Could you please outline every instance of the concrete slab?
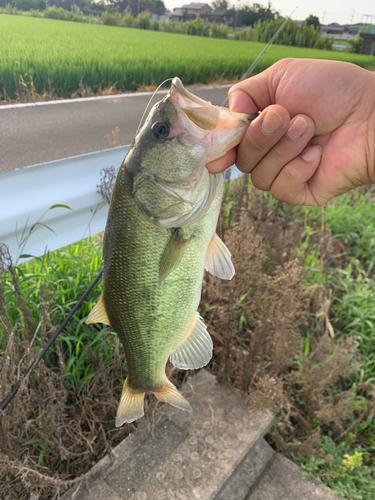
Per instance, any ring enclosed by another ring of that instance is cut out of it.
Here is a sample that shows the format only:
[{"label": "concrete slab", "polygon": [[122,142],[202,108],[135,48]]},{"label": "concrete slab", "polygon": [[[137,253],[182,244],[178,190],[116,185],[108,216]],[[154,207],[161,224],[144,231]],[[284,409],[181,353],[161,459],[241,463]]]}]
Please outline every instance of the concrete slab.
[{"label": "concrete slab", "polygon": [[246,498],[246,500],[340,500],[339,496],[333,495],[329,488],[315,481],[311,478],[302,474],[302,470],[298,466],[282,455],[276,454],[269,466],[262,476],[255,489]]},{"label": "concrete slab", "polygon": [[188,413],[164,404],[155,414],[151,422],[144,421],[136,433],[123,441],[114,451],[115,461],[112,465],[108,457],[97,464],[93,470],[94,474],[73,498],[74,490],[70,490],[62,499],[87,500],[103,499],[108,500],[196,500],[213,500],[233,473],[244,460],[249,452],[270,428],[273,418],[270,413],[250,412],[239,396],[230,388],[217,385],[215,377],[202,369],[182,391],[193,407],[193,413]]},{"label": "concrete slab", "polygon": [[215,500],[244,500],[250,491],[254,487],[274,455],[276,453],[269,444],[262,438],[258,442],[253,449],[251,449],[243,461],[237,468],[219,493],[215,498]]}]

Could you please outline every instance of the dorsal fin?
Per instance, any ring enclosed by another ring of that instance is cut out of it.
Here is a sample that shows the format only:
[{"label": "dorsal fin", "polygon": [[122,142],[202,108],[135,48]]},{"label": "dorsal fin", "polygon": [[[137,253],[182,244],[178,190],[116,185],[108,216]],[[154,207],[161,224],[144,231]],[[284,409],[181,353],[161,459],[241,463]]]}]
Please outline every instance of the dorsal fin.
[{"label": "dorsal fin", "polygon": [[218,278],[230,280],[234,276],[235,272],[233,264],[231,260],[231,254],[226,246],[216,233],[215,233],[210,242],[207,251],[205,259],[205,267],[208,272],[214,276],[218,277]]},{"label": "dorsal fin", "polygon": [[171,353],[170,358],[171,363],[175,366],[182,369],[196,369],[205,366],[210,360],[212,356],[213,343],[204,323],[198,312],[197,312],[189,329],[179,346]]},{"label": "dorsal fin", "polygon": [[102,323],[107,325],[110,326],[110,323],[106,310],[103,297],[103,294],[101,294],[98,300],[98,301],[94,307],[91,311],[86,321],[87,324],[96,323]]}]

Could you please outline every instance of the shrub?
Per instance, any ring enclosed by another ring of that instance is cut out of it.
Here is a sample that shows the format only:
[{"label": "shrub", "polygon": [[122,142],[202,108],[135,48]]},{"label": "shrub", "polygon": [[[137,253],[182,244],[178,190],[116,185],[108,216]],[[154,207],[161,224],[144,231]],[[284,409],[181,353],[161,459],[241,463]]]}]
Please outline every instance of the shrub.
[{"label": "shrub", "polygon": [[191,21],[187,21],[184,25],[184,30],[185,34],[195,36],[209,36],[209,32],[210,28],[209,24],[205,25],[202,19],[198,16],[197,18]]},{"label": "shrub", "polygon": [[323,38],[321,37],[317,39],[314,45],[315,50],[316,49],[323,50],[332,50],[332,47],[335,42],[335,38],[333,37],[325,37]]},{"label": "shrub", "polygon": [[361,48],[363,39],[361,38],[359,34],[352,40],[349,40],[348,43],[346,50],[346,52],[353,53],[360,53]]},{"label": "shrub", "polygon": [[[289,20],[286,25],[274,43],[282,45],[296,46],[310,48],[320,48],[330,50],[334,39],[321,39],[319,29],[310,24],[304,23],[300,27],[297,22]],[[233,39],[245,41],[262,42],[267,43],[281,26],[285,19],[281,17],[274,20],[264,21],[259,20],[253,27],[235,34]]]},{"label": "shrub", "polygon": [[134,26],[136,28],[146,30],[150,30],[151,26],[151,20],[149,14],[145,13],[141,13],[136,16]]},{"label": "shrub", "polygon": [[130,12],[126,11],[125,14],[122,14],[120,22],[120,25],[123,27],[133,27],[135,24],[135,19]]},{"label": "shrub", "polygon": [[68,11],[62,8],[58,8],[54,6],[45,11],[44,16],[45,18],[61,20],[70,21],[86,22],[84,16],[73,11]]},{"label": "shrub", "polygon": [[217,25],[214,21],[211,26],[211,36],[214,38],[227,38],[228,34],[228,27],[227,25],[223,26],[217,26]]},{"label": "shrub", "polygon": [[118,14],[114,14],[107,12],[103,12],[101,15],[101,23],[105,25],[114,26],[119,26],[121,22],[121,16]]},{"label": "shrub", "polygon": [[154,31],[160,31],[160,23],[156,20],[154,20],[151,25],[151,29]]}]

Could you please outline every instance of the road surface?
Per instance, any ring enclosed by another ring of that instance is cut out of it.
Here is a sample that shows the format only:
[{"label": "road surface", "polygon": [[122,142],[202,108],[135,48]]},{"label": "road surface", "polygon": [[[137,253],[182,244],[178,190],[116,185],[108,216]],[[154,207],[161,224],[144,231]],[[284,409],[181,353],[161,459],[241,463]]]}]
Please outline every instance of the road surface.
[{"label": "road surface", "polygon": [[[147,92],[135,94],[123,94],[119,96],[108,96],[43,103],[39,105],[21,104],[0,106],[0,173],[18,168],[109,148],[111,146],[107,135],[112,136],[112,132],[117,126],[119,130],[117,146],[131,144],[144,110],[152,94]],[[194,88],[193,92],[204,99],[220,105],[227,95],[228,86],[216,88]],[[153,104],[163,97],[159,95],[154,97]]]}]

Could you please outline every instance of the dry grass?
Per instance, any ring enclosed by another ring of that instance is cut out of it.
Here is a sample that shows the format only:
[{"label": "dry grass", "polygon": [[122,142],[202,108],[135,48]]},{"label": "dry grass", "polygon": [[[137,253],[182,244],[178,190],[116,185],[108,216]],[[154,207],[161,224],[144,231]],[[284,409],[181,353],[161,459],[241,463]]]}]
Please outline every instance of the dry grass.
[{"label": "dry grass", "polygon": [[[34,372],[22,382],[18,392],[5,411],[0,413],[0,498],[11,500],[28,499],[31,491],[39,494],[40,499],[54,498],[72,484],[71,478],[87,472],[93,463],[107,452],[109,447],[104,430],[113,423],[121,387],[121,379],[123,370],[122,357],[119,352],[113,352],[113,364],[104,368],[100,358],[92,357],[92,362],[97,368],[98,378],[88,380],[87,395],[80,394],[63,381],[66,359],[61,343],[56,340],[56,355],[40,362]],[[31,313],[22,295],[17,274],[12,264],[6,247],[2,245],[0,254],[0,321],[2,345],[0,376],[0,400],[2,401],[36,356],[40,346],[44,344],[54,330],[50,320],[51,298],[46,294],[46,300],[40,303],[40,321],[38,325],[33,324]],[[23,320],[14,325],[3,301],[5,280],[11,279]],[[125,426],[112,434],[112,445],[122,440],[134,426]]]},{"label": "dry grass", "polygon": [[[219,281],[206,273],[200,308],[214,341],[214,356],[208,368],[221,382],[239,388],[250,407],[271,409],[278,415],[277,422],[269,441],[285,453],[311,454],[318,435],[329,430],[337,440],[343,439],[353,426],[367,418],[375,410],[374,397],[365,409],[356,400],[364,391],[369,398],[369,384],[358,384],[354,391],[348,383],[351,373],[358,371],[358,361],[354,354],[355,343],[349,339],[338,341],[332,337],[332,326],[329,316],[330,290],[307,286],[300,262],[295,258],[294,250],[301,239],[302,224],[297,221],[291,224],[287,213],[280,217],[278,205],[273,211],[265,203],[262,194],[252,193],[249,202],[247,178],[231,184],[223,210],[219,231],[232,253],[236,274],[231,282]],[[110,365],[102,364],[105,337],[98,355],[87,349],[97,375],[87,380],[84,394],[65,382],[64,372],[68,354],[61,343],[57,340],[55,354],[40,362],[35,372],[22,383],[18,393],[6,410],[0,414],[0,497],[9,500],[27,500],[34,491],[41,500],[54,499],[68,487],[85,479],[92,465],[106,454],[111,456],[111,448],[137,428],[131,424],[115,430],[114,420],[125,374],[122,353],[114,346]],[[39,322],[35,323],[23,297],[17,274],[3,245],[0,262],[0,325],[2,332],[0,379],[0,401],[4,398],[54,330],[50,315],[52,295],[46,295],[40,303]],[[342,247],[323,226],[322,232],[314,236],[316,244],[324,243],[326,262],[337,263],[342,257]],[[8,314],[3,297],[5,279],[12,282],[22,319],[15,324]],[[169,366],[168,376],[179,388],[191,374]],[[146,419],[157,406],[155,398],[146,397]],[[309,351],[301,356],[301,346],[305,344],[307,335],[311,335]],[[109,197],[113,171],[107,171],[107,192]],[[354,414],[355,422],[349,427],[348,423]]]},{"label": "dry grass", "polygon": [[[215,342],[214,357],[209,367],[222,383],[230,384],[240,390],[251,408],[269,408],[278,415],[278,422],[269,438],[279,451],[306,454],[312,453],[318,436],[329,429],[338,441],[344,437],[352,415],[357,415],[357,423],[370,415],[374,407],[374,402],[364,410],[355,398],[367,389],[363,383],[354,391],[345,389],[351,375],[359,370],[358,360],[354,354],[356,345],[352,339],[337,340],[331,337],[333,331],[329,316],[330,290],[319,290],[306,284],[300,262],[293,257],[293,250],[301,239],[303,227],[299,221],[289,224],[288,215],[278,216],[278,208],[269,210],[261,193],[252,192],[249,202],[247,179],[238,181],[230,200],[236,200],[229,215],[223,213],[221,225],[232,229],[222,229],[225,241],[232,253],[236,274],[231,283],[222,282],[208,275],[204,284],[201,309]],[[324,245],[323,259],[328,263],[338,262],[343,247],[322,227],[322,232],[314,237]],[[308,335],[311,346],[305,356],[301,355],[302,348]]]},{"label": "dry grass", "polygon": [[[10,500],[29,500],[31,492],[36,494],[40,500],[55,499],[68,488],[86,480],[90,475],[90,468],[107,453],[112,458],[112,448],[137,428],[135,424],[127,424],[117,429],[114,425],[116,411],[126,373],[124,366],[122,349],[114,345],[111,354],[111,364],[103,364],[104,339],[97,356],[89,346],[87,353],[97,376],[88,378],[83,391],[71,386],[64,378],[66,364],[69,360],[66,346],[57,339],[54,352],[39,362],[36,368],[21,384],[17,393],[5,410],[0,412],[0,498]],[[32,319],[32,314],[23,295],[18,276],[5,245],[0,246],[0,401],[4,400],[12,388],[36,357],[40,349],[52,335],[55,329],[50,317],[53,296],[45,293],[45,299],[39,305],[40,314],[39,323],[35,324]],[[20,319],[15,325],[9,314],[4,299],[5,281],[11,284],[17,296],[17,306],[21,312]],[[171,366],[168,369],[168,376],[178,388],[191,376],[191,372],[182,372]],[[145,414],[150,417],[159,403],[154,397],[148,396],[145,401]]]}]

